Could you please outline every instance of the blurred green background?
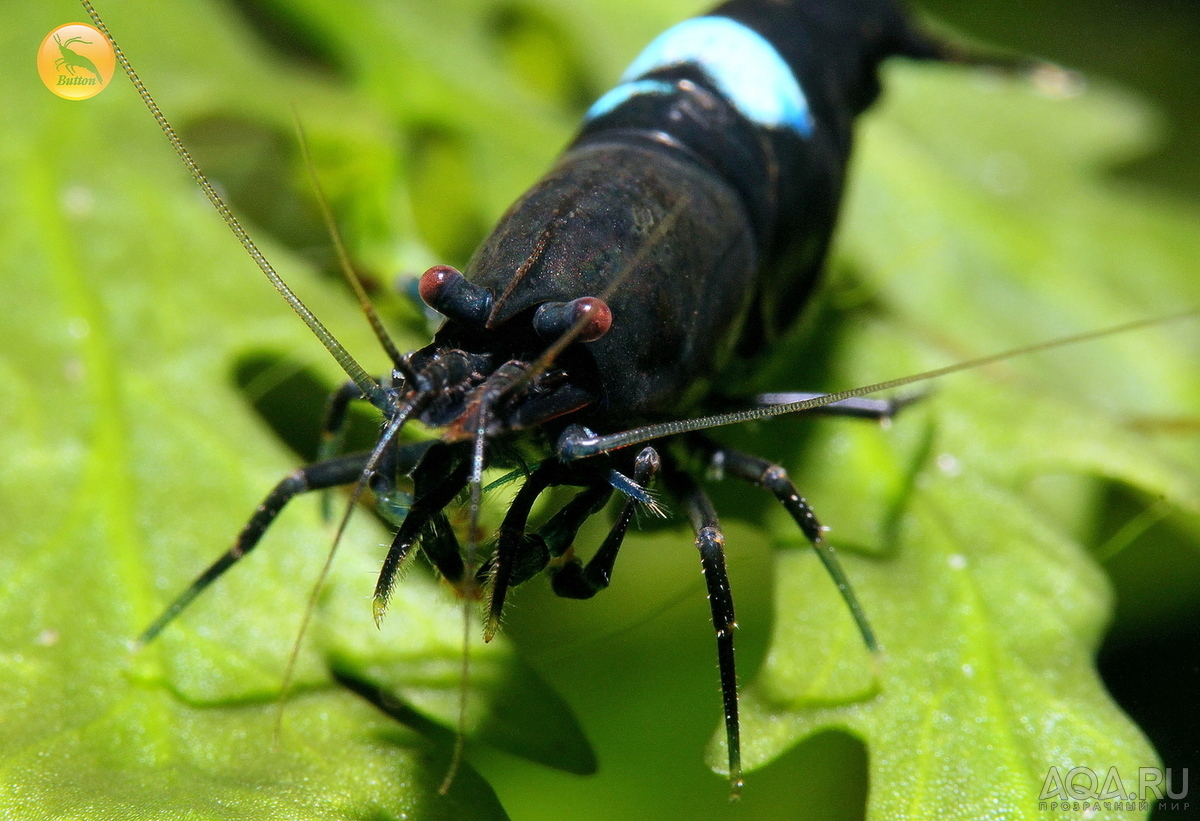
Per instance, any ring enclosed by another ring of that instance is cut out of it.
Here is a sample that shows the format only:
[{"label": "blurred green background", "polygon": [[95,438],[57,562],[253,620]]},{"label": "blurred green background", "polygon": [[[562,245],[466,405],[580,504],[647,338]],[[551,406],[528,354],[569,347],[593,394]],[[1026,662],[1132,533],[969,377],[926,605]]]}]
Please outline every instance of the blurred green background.
[{"label": "blurred green background", "polygon": [[1147,0],[1143,3],[1108,0],[1041,2],[1034,0],[994,3],[983,0],[930,0],[919,5],[931,14],[988,43],[999,44],[1018,52],[1042,56],[1100,77],[1114,80],[1151,98],[1164,119],[1159,146],[1153,152],[1126,165],[1119,173],[1194,198],[1200,190],[1200,164],[1196,160],[1200,137],[1200,75],[1196,72],[1198,56],[1194,46],[1200,33],[1200,5],[1194,0]]}]

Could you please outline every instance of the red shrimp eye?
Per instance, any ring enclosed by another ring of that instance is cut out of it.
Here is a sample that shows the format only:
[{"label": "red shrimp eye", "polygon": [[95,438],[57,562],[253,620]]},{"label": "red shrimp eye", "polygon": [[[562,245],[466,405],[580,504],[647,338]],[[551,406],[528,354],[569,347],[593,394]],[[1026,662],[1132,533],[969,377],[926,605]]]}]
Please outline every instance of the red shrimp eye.
[{"label": "red shrimp eye", "polygon": [[588,342],[595,341],[603,336],[610,330],[612,323],[612,311],[603,300],[593,297],[582,297],[568,302],[548,302],[539,307],[533,319],[534,330],[544,339],[557,339],[575,327],[577,323],[582,323],[571,341]]},{"label": "red shrimp eye", "polygon": [[456,269],[447,265],[435,265],[424,272],[420,278],[418,288],[421,299],[430,307],[439,311],[439,304],[457,281],[463,279],[463,275]]},{"label": "red shrimp eye", "polygon": [[573,301],[574,311],[574,318],[572,325],[587,317],[577,339],[582,342],[589,342],[597,340],[604,336],[610,329],[612,324],[612,313],[605,301],[594,297],[583,297]]},{"label": "red shrimp eye", "polygon": [[480,327],[485,324],[491,307],[492,295],[488,289],[470,282],[461,272],[448,265],[435,265],[423,273],[419,281],[418,287],[421,298],[430,307],[452,321],[470,326]]}]

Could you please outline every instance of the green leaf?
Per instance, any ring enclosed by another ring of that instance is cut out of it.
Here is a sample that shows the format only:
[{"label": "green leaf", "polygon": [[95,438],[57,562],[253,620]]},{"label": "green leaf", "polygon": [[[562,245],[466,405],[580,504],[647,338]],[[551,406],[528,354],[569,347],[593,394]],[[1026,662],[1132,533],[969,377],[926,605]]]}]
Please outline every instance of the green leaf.
[{"label": "green leaf", "polygon": [[[56,99],[31,78],[22,59],[3,74],[6,100],[22,117],[3,142],[3,324],[4,464],[0,471],[0,502],[8,534],[0,561],[6,580],[0,603],[5,701],[0,708],[0,801],[7,817],[71,817],[501,818],[505,812],[477,773],[465,766],[446,798],[436,793],[447,770],[460,690],[461,612],[425,573],[413,573],[391,611],[388,631],[376,641],[363,591],[387,535],[366,522],[350,529],[291,681],[292,698],[278,702],[288,654],[331,536],[310,501],[293,503],[257,550],[207,592],[150,647],[131,653],[129,643],[180,590],[225,548],[257,503],[296,463],[256,416],[238,382],[243,361],[283,355],[282,370],[315,374],[329,388],[340,378],[326,356],[259,275],[200,196],[124,78],[84,104]],[[107,19],[181,130],[229,117],[265,130],[291,127],[286,96],[261,107],[253,98],[273,87],[303,93],[316,144],[373,146],[394,136],[376,119],[349,116],[364,107],[351,95],[307,73],[282,71],[245,33],[244,23],[222,8],[195,3],[165,21],[153,7],[125,3]],[[482,653],[470,692],[472,737],[575,772],[595,769],[592,754],[568,708],[501,638]],[[352,350],[377,351],[347,296],[259,229],[254,233],[285,278]],[[6,32],[9,57],[15,62],[57,24],[80,15],[76,5],[43,8]],[[413,710],[409,723],[427,738],[392,722],[332,676],[331,662],[342,676],[361,674]],[[401,336],[408,349],[422,340]]]},{"label": "green leaf", "polygon": [[[1092,661],[1113,608],[1110,587],[1086,543],[1088,506],[1098,502],[1096,476],[1125,485],[1194,514],[1200,510],[1196,439],[1144,420],[1192,415],[1197,397],[1194,319],[948,378],[889,430],[848,430],[843,423],[823,423],[805,449],[804,490],[822,517],[878,633],[884,652],[873,666],[832,586],[809,552],[787,552],[779,558],[773,641],[763,669],[743,694],[743,733],[749,765],[758,767],[822,728],[842,728],[863,739],[870,753],[869,817],[1040,818],[1039,795],[1050,768],[1086,767],[1102,776],[1115,767],[1129,785],[1157,756],[1107,694]],[[831,387],[861,383],[1200,304],[1195,213],[1103,179],[1104,166],[1145,144],[1148,119],[1132,101],[1102,88],[1068,100],[1039,96],[1031,86],[937,70],[892,71],[888,100],[865,130],[842,246],[843,288],[860,288],[855,329],[838,352]],[[775,532],[783,545],[800,545],[783,522]],[[716,768],[724,759],[720,734],[710,757]],[[1098,817],[1141,817],[1137,810]]]},{"label": "green leaf", "polygon": [[[123,80],[85,104],[57,100],[36,83],[27,55],[53,26],[81,16],[74,3],[55,0],[8,21],[0,84],[9,113],[0,145],[0,518],[7,528],[0,554],[0,805],[12,817],[479,818],[514,817],[724,817],[726,786],[701,765],[702,744],[720,715],[711,628],[690,538],[683,528],[630,539],[606,594],[586,603],[555,601],[539,582],[514,592],[505,644],[472,645],[469,762],[447,798],[437,796],[457,716],[462,610],[420,571],[403,581],[381,633],[370,622],[368,594],[387,533],[361,522],[348,532],[302,653],[275,747],[276,703],[288,652],[330,537],[312,502],[294,502],[262,544],[148,648],[131,655],[126,643],[222,549],[268,489],[300,461],[278,438],[251,408],[271,379],[301,376],[329,388],[340,375],[216,221]],[[1194,563],[1199,503],[1195,324],[1178,323],[948,378],[886,430],[846,420],[779,420],[719,436],[784,464],[827,525],[886,650],[876,665],[865,653],[841,602],[786,517],[757,491],[715,488],[738,606],[745,762],[752,768],[741,817],[852,817],[866,799],[872,818],[1033,816],[1048,767],[1133,770],[1156,763],[1154,751],[1103,691],[1092,658],[1112,611],[1111,587],[1092,556],[1109,535],[1103,514],[1114,493],[1171,511],[1172,556]],[[327,265],[291,134],[294,100],[355,259],[378,285],[432,262],[461,262],[481,233],[552,160],[576,127],[582,91],[604,89],[653,34],[701,6],[585,0],[510,3],[254,2],[270,25],[257,29],[231,4],[113,2],[100,9],[171,117],[220,179],[283,275],[370,371],[386,364],[345,292],[315,271]],[[1134,100],[1101,88],[1067,100],[955,68],[890,71],[882,108],[864,123],[835,263],[812,315],[757,368],[761,389],[843,388],[1199,303],[1196,210],[1110,179],[1105,169],[1146,149],[1153,121]],[[428,340],[413,310],[383,299],[408,349]],[[580,723],[599,752],[600,774],[581,780],[520,759],[585,773],[595,762]],[[246,385],[246,362],[276,362]],[[579,539],[584,552],[601,538],[599,521]],[[272,45],[281,29],[302,43]],[[722,767],[720,732],[709,759]]]}]

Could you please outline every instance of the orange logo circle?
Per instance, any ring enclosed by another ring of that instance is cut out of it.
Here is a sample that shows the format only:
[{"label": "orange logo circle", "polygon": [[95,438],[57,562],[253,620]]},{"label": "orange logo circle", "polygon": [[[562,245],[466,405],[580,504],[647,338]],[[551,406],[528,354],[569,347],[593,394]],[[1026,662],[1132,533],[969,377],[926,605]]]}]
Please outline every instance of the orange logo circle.
[{"label": "orange logo circle", "polygon": [[111,45],[101,32],[89,25],[81,23],[71,23],[56,28],[45,37],[38,51],[37,62],[39,74],[44,84],[55,94],[65,99],[80,100],[95,96],[109,84],[115,67],[115,55]]}]

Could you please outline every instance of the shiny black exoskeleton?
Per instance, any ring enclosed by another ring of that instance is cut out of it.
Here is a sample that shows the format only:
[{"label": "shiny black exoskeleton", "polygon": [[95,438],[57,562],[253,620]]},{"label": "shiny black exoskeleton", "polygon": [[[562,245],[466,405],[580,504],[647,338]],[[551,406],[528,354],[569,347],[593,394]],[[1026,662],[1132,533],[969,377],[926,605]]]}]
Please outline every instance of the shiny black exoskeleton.
[{"label": "shiny black exoskeleton", "polygon": [[[780,467],[697,436],[658,438],[637,453],[593,444],[601,436],[702,411],[722,368],[735,357],[751,355],[794,321],[816,284],[839,208],[855,119],[879,94],[878,66],[886,57],[948,58],[946,49],[917,31],[894,0],[734,0],[662,34],[635,62],[618,87],[594,104],[579,134],[552,170],[512,207],[474,256],[465,274],[439,265],[420,278],[421,297],[447,318],[429,346],[406,356],[393,355],[396,369],[380,384],[370,379],[336,343],[322,339],[354,380],[331,400],[327,431],[337,431],[349,401],[365,397],[384,413],[383,433],[373,452],[327,458],[286,478],[259,508],[232,548],[185,592],[145,634],[150,639],[201,590],[253,547],[288,500],[305,491],[358,482],[371,486],[383,514],[398,525],[375,590],[375,616],[381,619],[399,569],[415,545],[464,593],[482,584],[489,597],[486,636],[495,632],[508,588],[548,568],[557,594],[583,599],[608,586],[618,550],[636,506],[656,504],[646,488],[657,474],[695,529],[717,636],[732,785],[741,786],[733,634],[735,622],[719,523],[708,497],[678,457],[685,453],[771,491],[788,510],[838,581],[869,645],[872,636],[812,512]],[[472,521],[477,517],[482,471],[487,465],[524,466],[528,473],[501,526],[493,556],[476,563],[473,531],[464,553],[443,511],[466,487],[472,491]],[[615,488],[625,501],[607,538],[586,564],[574,556],[572,542],[582,523],[606,504]],[[530,509],[543,490],[556,485],[579,486],[578,494],[535,531],[526,529]],[[397,433],[410,418],[444,431],[441,440],[401,446]],[[895,409],[886,402],[855,401],[831,404],[830,411],[879,417]],[[411,477],[411,499],[397,488]],[[325,329],[305,318],[320,337]]]}]

